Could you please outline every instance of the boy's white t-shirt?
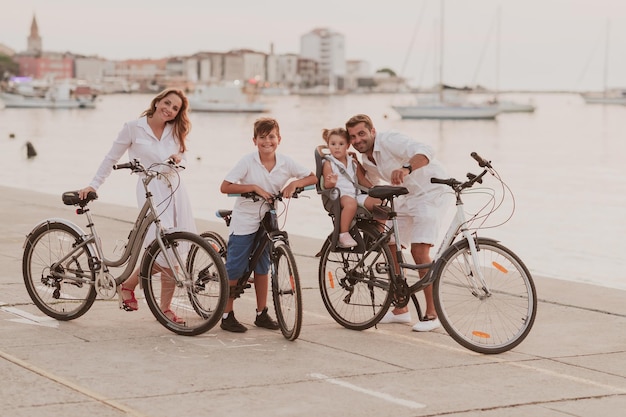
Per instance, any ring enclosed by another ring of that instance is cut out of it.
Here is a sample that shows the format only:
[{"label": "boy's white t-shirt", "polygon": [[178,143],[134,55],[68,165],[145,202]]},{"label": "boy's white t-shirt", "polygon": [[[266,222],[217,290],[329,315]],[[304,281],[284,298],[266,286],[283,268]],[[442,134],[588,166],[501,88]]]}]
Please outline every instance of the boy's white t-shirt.
[{"label": "boy's white t-shirt", "polygon": [[[258,150],[244,156],[225,176],[224,180],[231,183],[248,184],[254,184],[259,186],[270,193],[275,194],[281,191],[290,179],[300,179],[311,175],[312,171],[288,156],[276,153],[276,166],[269,172],[261,162]],[[248,235],[256,232],[264,215],[270,208],[263,200],[255,201],[249,198],[237,197],[235,203],[229,229],[231,234],[240,235]]]}]

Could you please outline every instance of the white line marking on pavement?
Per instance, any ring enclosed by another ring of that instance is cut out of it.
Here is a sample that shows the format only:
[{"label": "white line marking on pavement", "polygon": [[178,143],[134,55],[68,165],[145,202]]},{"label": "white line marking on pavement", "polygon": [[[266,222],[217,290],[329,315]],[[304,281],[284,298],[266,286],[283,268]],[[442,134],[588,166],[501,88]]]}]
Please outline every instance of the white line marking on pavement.
[{"label": "white line marking on pavement", "polygon": [[0,350],[0,357],[36,374],[65,386],[70,389],[89,397],[98,402],[123,412],[127,415],[137,417],[145,417],[145,415],[131,408],[112,400],[110,400],[103,396],[86,388],[80,386],[48,372],[31,364]]},{"label": "white line marking on pavement", "polygon": [[337,385],[368,395],[385,400],[386,401],[414,409],[425,408],[427,405],[412,401],[396,398],[388,394],[360,387],[347,382],[325,376],[322,374],[314,373],[309,375],[314,378],[322,380],[329,383]]},{"label": "white line marking on pavement", "polygon": [[[413,337],[399,334],[388,331],[378,330],[382,333],[397,338],[401,338],[412,343],[423,344],[434,346],[452,351],[456,351],[473,356],[482,356],[488,360],[509,366],[528,370],[558,378],[587,385],[605,389],[622,394],[626,392],[625,388],[617,386],[598,382],[587,378],[579,377],[569,374],[538,367],[526,363],[510,361],[505,358],[500,358],[492,355],[486,356],[461,347],[455,347],[427,341]],[[542,360],[553,360],[550,358],[546,358],[535,356],[535,359]]]},{"label": "white line marking on pavement", "polygon": [[59,322],[55,319],[50,317],[44,316],[38,316],[19,309],[14,307],[2,307],[7,304],[0,301],[0,310],[21,317],[18,319],[7,319],[10,321],[27,324],[45,326],[47,327],[58,328]]}]

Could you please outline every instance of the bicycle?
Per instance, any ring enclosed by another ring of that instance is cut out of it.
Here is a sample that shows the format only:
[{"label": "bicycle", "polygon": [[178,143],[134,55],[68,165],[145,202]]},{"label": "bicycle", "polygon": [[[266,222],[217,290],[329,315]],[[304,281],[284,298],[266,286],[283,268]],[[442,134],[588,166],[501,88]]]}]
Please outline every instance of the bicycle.
[{"label": "bicycle", "polygon": [[[179,175],[173,162],[158,163],[146,168],[136,159],[130,162],[114,165],[114,170],[127,169],[142,176],[142,183],[146,193],[146,200],[129,234],[119,259],[109,259],[105,257],[101,240],[88,204],[99,197],[91,191],[85,199],[80,199],[77,191],[64,192],[62,198],[64,204],[77,206],[76,214],[86,215],[88,234],[70,220],[54,218],[41,221],[25,238],[23,261],[23,276],[27,290],[34,304],[45,314],[58,320],[67,321],[81,317],[90,309],[98,295],[105,299],[111,299],[117,294],[118,288],[132,273],[138,262],[144,240],[151,225],[155,224],[155,239],[147,245],[140,263],[140,283],[143,288],[146,302],[158,322],[175,334],[192,336],[208,331],[220,320],[228,298],[228,282],[225,267],[220,257],[208,243],[197,234],[183,231],[166,231],[162,225],[148,184],[157,177],[170,182],[169,175]],[[170,318],[160,308],[161,297],[167,297],[172,296],[171,308],[174,317]],[[114,267],[124,267],[119,276],[114,277],[110,270]]]},{"label": "bicycle", "polygon": [[[273,195],[270,200],[263,201],[270,206],[270,210],[266,213],[256,234],[253,246],[255,248],[249,258],[247,269],[237,282],[231,291],[235,298],[240,297],[246,289],[251,287],[251,278],[258,261],[269,245],[271,286],[273,303],[282,335],[288,340],[292,341],[298,338],[301,330],[303,309],[301,284],[295,258],[289,244],[288,233],[278,228],[277,202],[284,200],[281,193]],[[199,234],[209,242],[225,261],[227,254],[227,242],[219,233],[207,231]],[[225,221],[226,225],[230,225],[232,210],[221,209],[216,212],[216,216]],[[239,194],[227,194],[231,197],[244,197],[256,202],[262,199],[255,192]],[[313,189],[313,186],[298,187],[291,198],[298,198],[303,191]]]},{"label": "bicycle", "polygon": [[[416,265],[404,261],[401,245],[396,246],[396,265],[389,244],[392,235],[399,242],[397,215],[394,209],[394,199],[409,192],[404,186],[377,186],[369,189],[369,195],[384,201],[377,209],[379,216],[391,220],[391,226],[382,226],[371,216],[358,215],[351,233],[359,245],[352,249],[338,248],[330,235],[322,246],[318,277],[322,299],[326,308],[335,321],[348,329],[363,330],[376,325],[391,306],[404,307],[412,300],[415,305],[420,320],[424,320],[415,294],[432,284],[435,308],[445,330],[456,342],[473,351],[488,354],[505,352],[519,345],[531,331],[537,312],[537,298],[534,282],[528,269],[517,255],[494,239],[478,236],[478,230],[484,228],[485,220],[502,204],[504,197],[497,203],[492,192],[490,200],[483,208],[492,207],[484,214],[482,209],[466,219],[462,197],[475,183],[480,183],[488,172],[501,183],[503,192],[511,192],[490,163],[474,152],[472,156],[483,170],[479,175],[468,173],[466,181],[432,178],[431,182],[450,186],[456,198],[456,213],[432,262]],[[409,285],[405,270],[428,270],[423,278]]]}]

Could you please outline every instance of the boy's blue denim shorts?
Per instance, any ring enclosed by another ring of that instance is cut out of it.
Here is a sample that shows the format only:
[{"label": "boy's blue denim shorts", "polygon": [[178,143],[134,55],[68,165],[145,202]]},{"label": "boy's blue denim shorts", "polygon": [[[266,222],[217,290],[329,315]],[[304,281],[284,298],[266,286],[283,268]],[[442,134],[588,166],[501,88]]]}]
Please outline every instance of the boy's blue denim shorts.
[{"label": "boy's blue denim shorts", "polygon": [[[238,280],[244,274],[248,267],[249,257],[254,249],[253,246],[256,233],[246,235],[237,235],[231,234],[229,237],[227,251],[226,268],[229,280]],[[256,265],[254,272],[261,275],[268,274],[270,265],[270,260],[269,245],[268,245]]]}]

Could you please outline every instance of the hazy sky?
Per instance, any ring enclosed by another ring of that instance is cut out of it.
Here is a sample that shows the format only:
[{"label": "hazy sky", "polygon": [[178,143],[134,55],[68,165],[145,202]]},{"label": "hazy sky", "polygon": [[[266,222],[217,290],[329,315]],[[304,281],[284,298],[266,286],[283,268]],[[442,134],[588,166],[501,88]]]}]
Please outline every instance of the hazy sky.
[{"label": "hazy sky", "polygon": [[[18,51],[25,50],[32,17],[36,15],[44,50],[102,56],[109,59],[152,58],[191,54],[201,51],[226,51],[243,47],[268,53],[272,42],[276,53],[298,53],[300,36],[317,27],[326,27],[345,35],[347,58],[369,61],[372,71],[386,66],[410,78],[415,85],[428,85],[436,81],[436,29],[440,16],[440,0],[301,0],[230,0],[130,1],[42,0],[2,0],[0,19],[0,42]],[[605,34],[610,20],[608,86],[626,86],[626,0],[445,0],[444,82],[459,85],[477,82],[492,88],[497,86],[496,34],[494,22],[498,5],[501,10],[499,85],[502,89],[602,89],[603,83]]]}]

